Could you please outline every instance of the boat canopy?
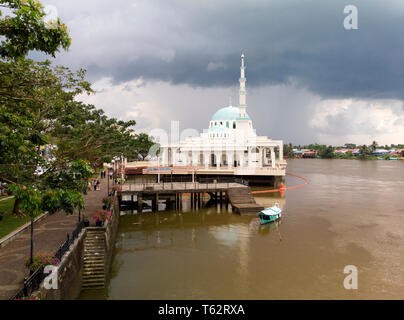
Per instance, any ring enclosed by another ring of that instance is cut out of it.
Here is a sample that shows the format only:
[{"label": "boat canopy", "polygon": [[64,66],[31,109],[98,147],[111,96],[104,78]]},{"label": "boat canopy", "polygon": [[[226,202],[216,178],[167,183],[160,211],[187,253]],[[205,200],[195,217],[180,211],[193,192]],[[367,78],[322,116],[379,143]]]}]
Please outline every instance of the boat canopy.
[{"label": "boat canopy", "polygon": [[261,211],[262,214],[269,215],[274,215],[279,214],[283,211],[282,210],[279,206],[275,205],[275,206],[268,208],[265,209]]}]

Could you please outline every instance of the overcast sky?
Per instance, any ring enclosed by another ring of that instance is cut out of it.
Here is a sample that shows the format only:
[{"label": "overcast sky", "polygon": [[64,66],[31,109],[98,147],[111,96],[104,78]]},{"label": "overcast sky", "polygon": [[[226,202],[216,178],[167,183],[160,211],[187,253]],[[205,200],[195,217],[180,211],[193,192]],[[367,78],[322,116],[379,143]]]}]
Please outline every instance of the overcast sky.
[{"label": "overcast sky", "polygon": [[[382,144],[404,143],[404,1],[400,0],[344,0],[203,0],[117,0],[112,2],[104,0],[45,0],[42,4],[54,6],[62,20],[68,25],[72,38],[70,51],[57,54],[56,62],[75,68],[88,69],[88,78],[98,93],[82,99],[103,109],[111,116],[137,120],[137,129],[148,132],[156,128],[169,129],[171,120],[180,120],[180,129],[191,128],[203,132],[215,110],[228,105],[230,96],[234,104],[238,104],[238,83],[241,52],[246,54],[247,95],[248,111],[258,134],[298,144],[316,142],[328,144],[369,143],[374,140]],[[345,18],[344,7],[353,3],[358,9],[358,30],[346,30],[342,24]]]}]

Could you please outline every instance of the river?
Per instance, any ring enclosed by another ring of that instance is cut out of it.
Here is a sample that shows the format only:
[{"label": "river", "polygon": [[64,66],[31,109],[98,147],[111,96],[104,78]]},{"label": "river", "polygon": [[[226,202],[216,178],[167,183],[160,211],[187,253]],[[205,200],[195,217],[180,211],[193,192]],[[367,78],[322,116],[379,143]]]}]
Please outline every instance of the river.
[{"label": "river", "polygon": [[[404,245],[404,161],[374,161],[297,159],[288,161],[287,171],[307,178],[310,182],[307,186],[286,192],[282,199],[279,193],[255,196],[257,201],[266,207],[278,202],[285,212],[280,224],[261,226],[257,217],[236,215],[223,208],[209,207],[197,211],[146,213],[139,215],[125,212],[121,219],[111,269],[105,290],[83,292],[80,299],[404,299]],[[344,288],[344,268],[347,264],[355,266],[358,271],[358,290],[348,290]],[[288,176],[285,181],[288,187],[301,184],[301,180]]]}]

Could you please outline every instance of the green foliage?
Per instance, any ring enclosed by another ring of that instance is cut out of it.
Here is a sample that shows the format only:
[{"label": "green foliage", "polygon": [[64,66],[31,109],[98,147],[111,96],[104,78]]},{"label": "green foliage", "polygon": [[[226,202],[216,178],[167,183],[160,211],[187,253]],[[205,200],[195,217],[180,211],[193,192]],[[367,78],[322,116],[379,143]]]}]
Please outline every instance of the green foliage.
[{"label": "green foliage", "polygon": [[340,157],[343,159],[353,159],[354,157],[351,151],[349,151],[347,152]]},{"label": "green foliage", "polygon": [[94,213],[93,218],[96,221],[110,221],[111,219],[111,212],[107,210],[99,210]]},{"label": "green foliage", "polygon": [[360,157],[361,160],[362,158],[362,160],[367,159],[370,153],[370,152],[369,148],[365,145],[362,145],[359,150],[360,154],[359,158]]},{"label": "green foliage", "polygon": [[56,266],[59,262],[59,261],[58,257],[57,259],[54,254],[44,253],[38,253],[33,256],[33,263],[31,263],[31,261],[30,257],[26,259],[25,264],[25,265],[29,270],[33,272],[39,269],[43,269],[44,268],[48,265],[52,265]]},{"label": "green foliage", "polygon": [[129,158],[134,157],[138,154],[135,149],[136,138],[132,127],[137,123],[134,121],[123,121],[107,117],[102,110],[97,109],[91,105],[87,105],[77,101],[70,101],[61,108],[57,119],[53,124],[53,129],[51,135],[51,139],[58,147],[55,156],[59,158],[84,159],[88,161],[94,169],[101,168],[104,162],[110,162],[114,156],[120,155],[122,153]]},{"label": "green foliage", "polygon": [[289,158],[293,158],[294,156],[293,151],[293,147],[291,143],[288,143],[290,144],[284,146],[283,151],[283,155],[288,157]]},{"label": "green foliage", "polygon": [[40,51],[53,56],[58,52],[60,48],[67,50],[71,44],[71,40],[68,33],[67,28],[59,19],[48,23],[44,22],[45,13],[44,8],[39,1],[33,0],[0,0],[0,5],[12,14],[4,16],[0,11],[0,36],[4,37],[0,46],[0,56],[3,58],[20,58],[26,56],[30,50],[35,50]]},{"label": "green foliage", "polygon": [[371,153],[375,152],[376,148],[377,150],[378,145],[376,141],[373,141],[370,147],[369,148],[369,152]]},{"label": "green foliage", "polygon": [[106,197],[102,199],[102,201],[104,205],[108,206],[113,204],[114,198],[112,197]]},{"label": "green foliage", "polygon": [[318,150],[318,154],[317,155],[322,158],[327,159],[331,159],[335,157],[334,150],[335,149],[331,146],[320,145],[317,150]]},{"label": "green foliage", "polygon": [[8,187],[12,192],[15,198],[20,200],[20,210],[32,219],[38,216],[42,213],[42,196],[40,191],[30,186],[25,186],[13,184]]},{"label": "green foliage", "polygon": [[23,225],[29,221],[30,217],[23,215],[14,215],[12,214],[14,206],[15,198],[11,198],[6,200],[0,201],[0,238],[2,238],[19,227]]},{"label": "green foliage", "polygon": [[136,136],[136,138],[134,142],[134,149],[138,154],[141,158],[143,161],[148,156],[151,149],[156,144],[153,140],[153,138],[148,135],[144,133],[141,133]]}]

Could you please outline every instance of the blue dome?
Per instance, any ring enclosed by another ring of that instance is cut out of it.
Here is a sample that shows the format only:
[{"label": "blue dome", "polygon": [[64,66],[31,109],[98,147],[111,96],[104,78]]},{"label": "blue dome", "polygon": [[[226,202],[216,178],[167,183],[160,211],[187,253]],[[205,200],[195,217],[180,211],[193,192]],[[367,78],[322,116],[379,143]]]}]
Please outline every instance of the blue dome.
[{"label": "blue dome", "polygon": [[[237,107],[229,106],[218,110],[213,116],[211,120],[213,121],[222,120],[235,120],[239,119],[239,108]],[[249,117],[247,114],[247,119],[249,119]]]}]

